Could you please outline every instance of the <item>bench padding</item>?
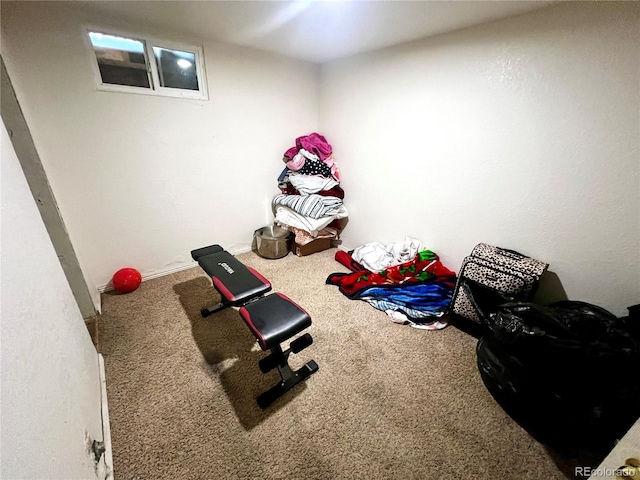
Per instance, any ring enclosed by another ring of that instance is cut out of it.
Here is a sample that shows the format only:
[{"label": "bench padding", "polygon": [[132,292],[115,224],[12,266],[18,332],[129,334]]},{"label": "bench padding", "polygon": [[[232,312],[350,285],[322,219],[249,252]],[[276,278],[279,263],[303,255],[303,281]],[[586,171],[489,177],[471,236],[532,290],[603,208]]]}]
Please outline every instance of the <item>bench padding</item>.
[{"label": "bench padding", "polygon": [[239,309],[240,314],[254,334],[263,350],[267,350],[276,346],[305,329],[311,325],[311,319],[307,312],[286,296],[280,293],[275,293],[250,303]]},{"label": "bench padding", "polygon": [[291,353],[298,353],[312,344],[313,340],[309,333],[304,334],[292,341],[287,349],[283,350],[280,344],[290,339],[311,325],[311,319],[307,312],[281,292],[263,296],[271,290],[271,283],[259,273],[250,267],[244,265],[219,245],[212,245],[191,251],[192,257],[211,278],[215,288],[221,296],[221,302],[213,307],[201,309],[201,316],[206,317],[232,306],[236,308],[264,351],[271,349],[271,353],[259,361],[260,370],[265,373],[277,368],[282,380],[256,398],[258,405],[263,410],[288,391],[317,371],[319,367],[315,361],[311,360],[295,371],[289,365],[288,358]]},{"label": "bench padding", "polygon": [[211,246],[192,251],[192,256],[212,279],[214,286],[223,298],[224,302],[234,306],[239,306],[254,298],[259,297],[270,291],[272,287],[270,282],[252,268],[246,266],[218,245]]}]

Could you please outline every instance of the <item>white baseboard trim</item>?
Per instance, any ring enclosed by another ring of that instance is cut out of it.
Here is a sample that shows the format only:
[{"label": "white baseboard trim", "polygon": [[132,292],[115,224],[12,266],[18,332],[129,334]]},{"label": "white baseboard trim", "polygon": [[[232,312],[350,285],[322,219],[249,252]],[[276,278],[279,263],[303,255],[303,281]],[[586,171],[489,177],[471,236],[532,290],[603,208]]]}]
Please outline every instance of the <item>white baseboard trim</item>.
[{"label": "white baseboard trim", "polygon": [[162,277],[198,266],[197,262],[194,261],[187,264],[160,271],[151,274],[147,274],[142,276],[142,281],[144,281]]},{"label": "white baseboard trim", "polygon": [[[198,263],[194,261],[186,264],[148,274],[142,275],[142,282],[153,279],[158,278],[175,273],[192,268],[197,267]],[[99,292],[103,293],[114,290],[113,286],[110,281],[109,283],[102,285],[97,287]],[[251,247],[245,247],[229,252],[233,255],[237,255],[250,252],[252,250]]]},{"label": "white baseboard trim", "polygon": [[98,354],[101,389],[101,408],[102,420],[103,440],[105,448],[105,452],[103,456],[105,468],[105,480],[114,480],[113,459],[112,444],[111,437],[106,384],[106,373],[103,356]]},{"label": "white baseboard trim", "polygon": [[252,252],[252,248],[249,246],[250,247],[246,247],[235,250],[230,252],[233,256],[237,255],[250,252],[251,250]]},{"label": "white baseboard trim", "polygon": [[[182,265],[168,269],[159,271],[149,274],[142,275],[142,282],[153,279],[161,277],[175,273],[192,268],[198,265],[197,262],[190,262],[190,263]],[[112,283],[110,282],[97,288],[102,293],[114,290]]]}]

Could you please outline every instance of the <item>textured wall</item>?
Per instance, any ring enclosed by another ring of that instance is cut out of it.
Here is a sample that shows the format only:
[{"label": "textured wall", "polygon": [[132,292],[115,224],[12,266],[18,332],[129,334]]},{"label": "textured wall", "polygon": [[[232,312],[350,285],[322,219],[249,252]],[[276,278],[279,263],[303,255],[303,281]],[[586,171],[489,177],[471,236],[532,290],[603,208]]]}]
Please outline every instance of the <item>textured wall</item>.
[{"label": "textured wall", "polygon": [[[308,63],[192,38],[181,34],[84,13],[79,2],[2,2],[2,43],[3,57],[82,266],[99,286],[107,283],[116,270],[127,265],[137,268],[144,274],[154,274],[190,263],[190,249],[219,242],[232,252],[250,247],[254,230],[266,224],[270,199],[277,191],[276,179],[282,168],[282,154],[298,136],[317,129],[317,66]],[[203,43],[210,101],[202,101],[97,91],[92,70],[93,55],[83,39],[85,24],[187,43]]]},{"label": "textured wall", "polygon": [[[448,266],[458,269],[463,257],[480,241],[506,246],[550,262],[570,297],[604,305],[620,314],[640,297],[639,115],[639,5],[632,2],[565,3],[540,11],[324,65],[321,70],[319,104],[315,66],[205,41],[211,101],[207,102],[96,92],[90,70],[91,55],[79,42],[82,22],[105,24],[106,19],[87,18],[79,7],[4,1],[2,8],[2,52],[81,262],[99,286],[119,267],[131,264],[149,275],[189,263],[189,249],[216,241],[235,251],[248,247],[253,230],[264,223],[281,154],[295,136],[318,128],[332,142],[342,173],[351,217],[344,239],[349,248],[373,240],[390,242],[412,234],[440,253]],[[187,42],[195,41],[172,32],[143,32]],[[141,26],[111,20],[119,29],[140,31]]]},{"label": "textured wall", "polygon": [[485,242],[508,247],[550,263],[570,298],[602,305],[621,315],[627,306],[640,302],[640,196],[639,179],[640,109],[640,5],[632,2],[565,3],[528,14],[324,65],[321,70],[320,129],[332,143],[341,169],[351,219],[343,238],[349,249],[370,241],[392,242],[411,234],[439,253],[447,266],[456,269],[475,244]]},{"label": "textured wall", "polygon": [[1,130],[2,187],[1,212],[2,273],[0,286],[2,310],[2,321],[0,325],[2,380],[0,391],[2,418],[0,433],[1,456],[0,477],[6,479],[86,479],[96,478],[93,462],[88,453],[86,435],[98,440],[102,440],[101,408],[98,357],[43,223],[3,123]]}]

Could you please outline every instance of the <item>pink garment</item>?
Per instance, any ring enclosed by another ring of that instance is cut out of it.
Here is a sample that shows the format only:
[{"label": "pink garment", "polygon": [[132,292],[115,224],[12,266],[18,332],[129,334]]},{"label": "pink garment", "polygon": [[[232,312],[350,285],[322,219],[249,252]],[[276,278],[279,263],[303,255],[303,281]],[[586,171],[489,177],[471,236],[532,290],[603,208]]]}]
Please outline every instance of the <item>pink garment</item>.
[{"label": "pink garment", "polygon": [[332,152],[332,148],[324,136],[314,132],[307,136],[298,137],[296,140],[296,145],[298,149],[302,148],[319,156],[323,161],[330,156]]},{"label": "pink garment", "polygon": [[336,181],[340,182],[340,172],[338,168],[336,167],[335,166],[335,171],[332,171],[332,175],[333,177]]},{"label": "pink garment", "polygon": [[285,155],[284,160],[286,161],[286,165],[289,170],[296,171],[300,170],[304,165],[306,161],[306,157],[303,155],[299,153],[297,153],[293,158],[287,161],[287,157]]},{"label": "pink garment", "polygon": [[283,160],[288,168],[293,171],[299,171],[304,165],[306,160],[299,150],[304,150],[317,156],[326,164],[331,168],[331,174],[336,181],[340,182],[340,173],[332,154],[332,146],[327,142],[326,138],[318,133],[314,132],[309,135],[296,138],[296,146],[290,148],[284,153]]},{"label": "pink garment", "polygon": [[294,157],[298,153],[300,149],[304,149],[318,156],[323,161],[330,156],[332,152],[332,148],[324,136],[314,132],[309,135],[298,137],[295,142],[295,146],[290,148],[284,153],[285,163]]},{"label": "pink garment", "polygon": [[332,168],[332,172],[334,171],[334,167],[335,161],[333,155],[331,154],[330,156],[323,160],[323,162]]},{"label": "pink garment", "polygon": [[296,146],[289,148],[284,154],[284,158],[282,159],[286,162],[285,163],[293,158],[298,152],[298,147],[294,147]]},{"label": "pink garment", "polygon": [[340,182],[340,173],[334,158],[333,154],[330,154],[328,157],[323,160],[324,163],[328,165],[331,169],[331,173],[333,177],[336,181]]}]

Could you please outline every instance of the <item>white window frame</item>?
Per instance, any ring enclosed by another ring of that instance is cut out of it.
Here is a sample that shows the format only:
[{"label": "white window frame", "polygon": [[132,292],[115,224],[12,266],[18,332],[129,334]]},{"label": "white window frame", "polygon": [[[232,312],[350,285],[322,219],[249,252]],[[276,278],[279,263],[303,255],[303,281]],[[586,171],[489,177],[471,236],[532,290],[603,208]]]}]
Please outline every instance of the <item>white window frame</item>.
[{"label": "white window frame", "polygon": [[[203,47],[171,41],[163,40],[146,35],[132,34],[108,27],[91,26],[85,25],[82,30],[85,45],[89,52],[96,89],[100,91],[127,93],[202,100],[209,100]],[[145,57],[150,85],[151,88],[103,83],[95,51],[89,36],[89,32],[95,32],[122,37],[142,42],[145,47]],[[152,47],[189,52],[194,54],[197,79],[199,87],[198,91],[160,86],[157,64]]]}]

